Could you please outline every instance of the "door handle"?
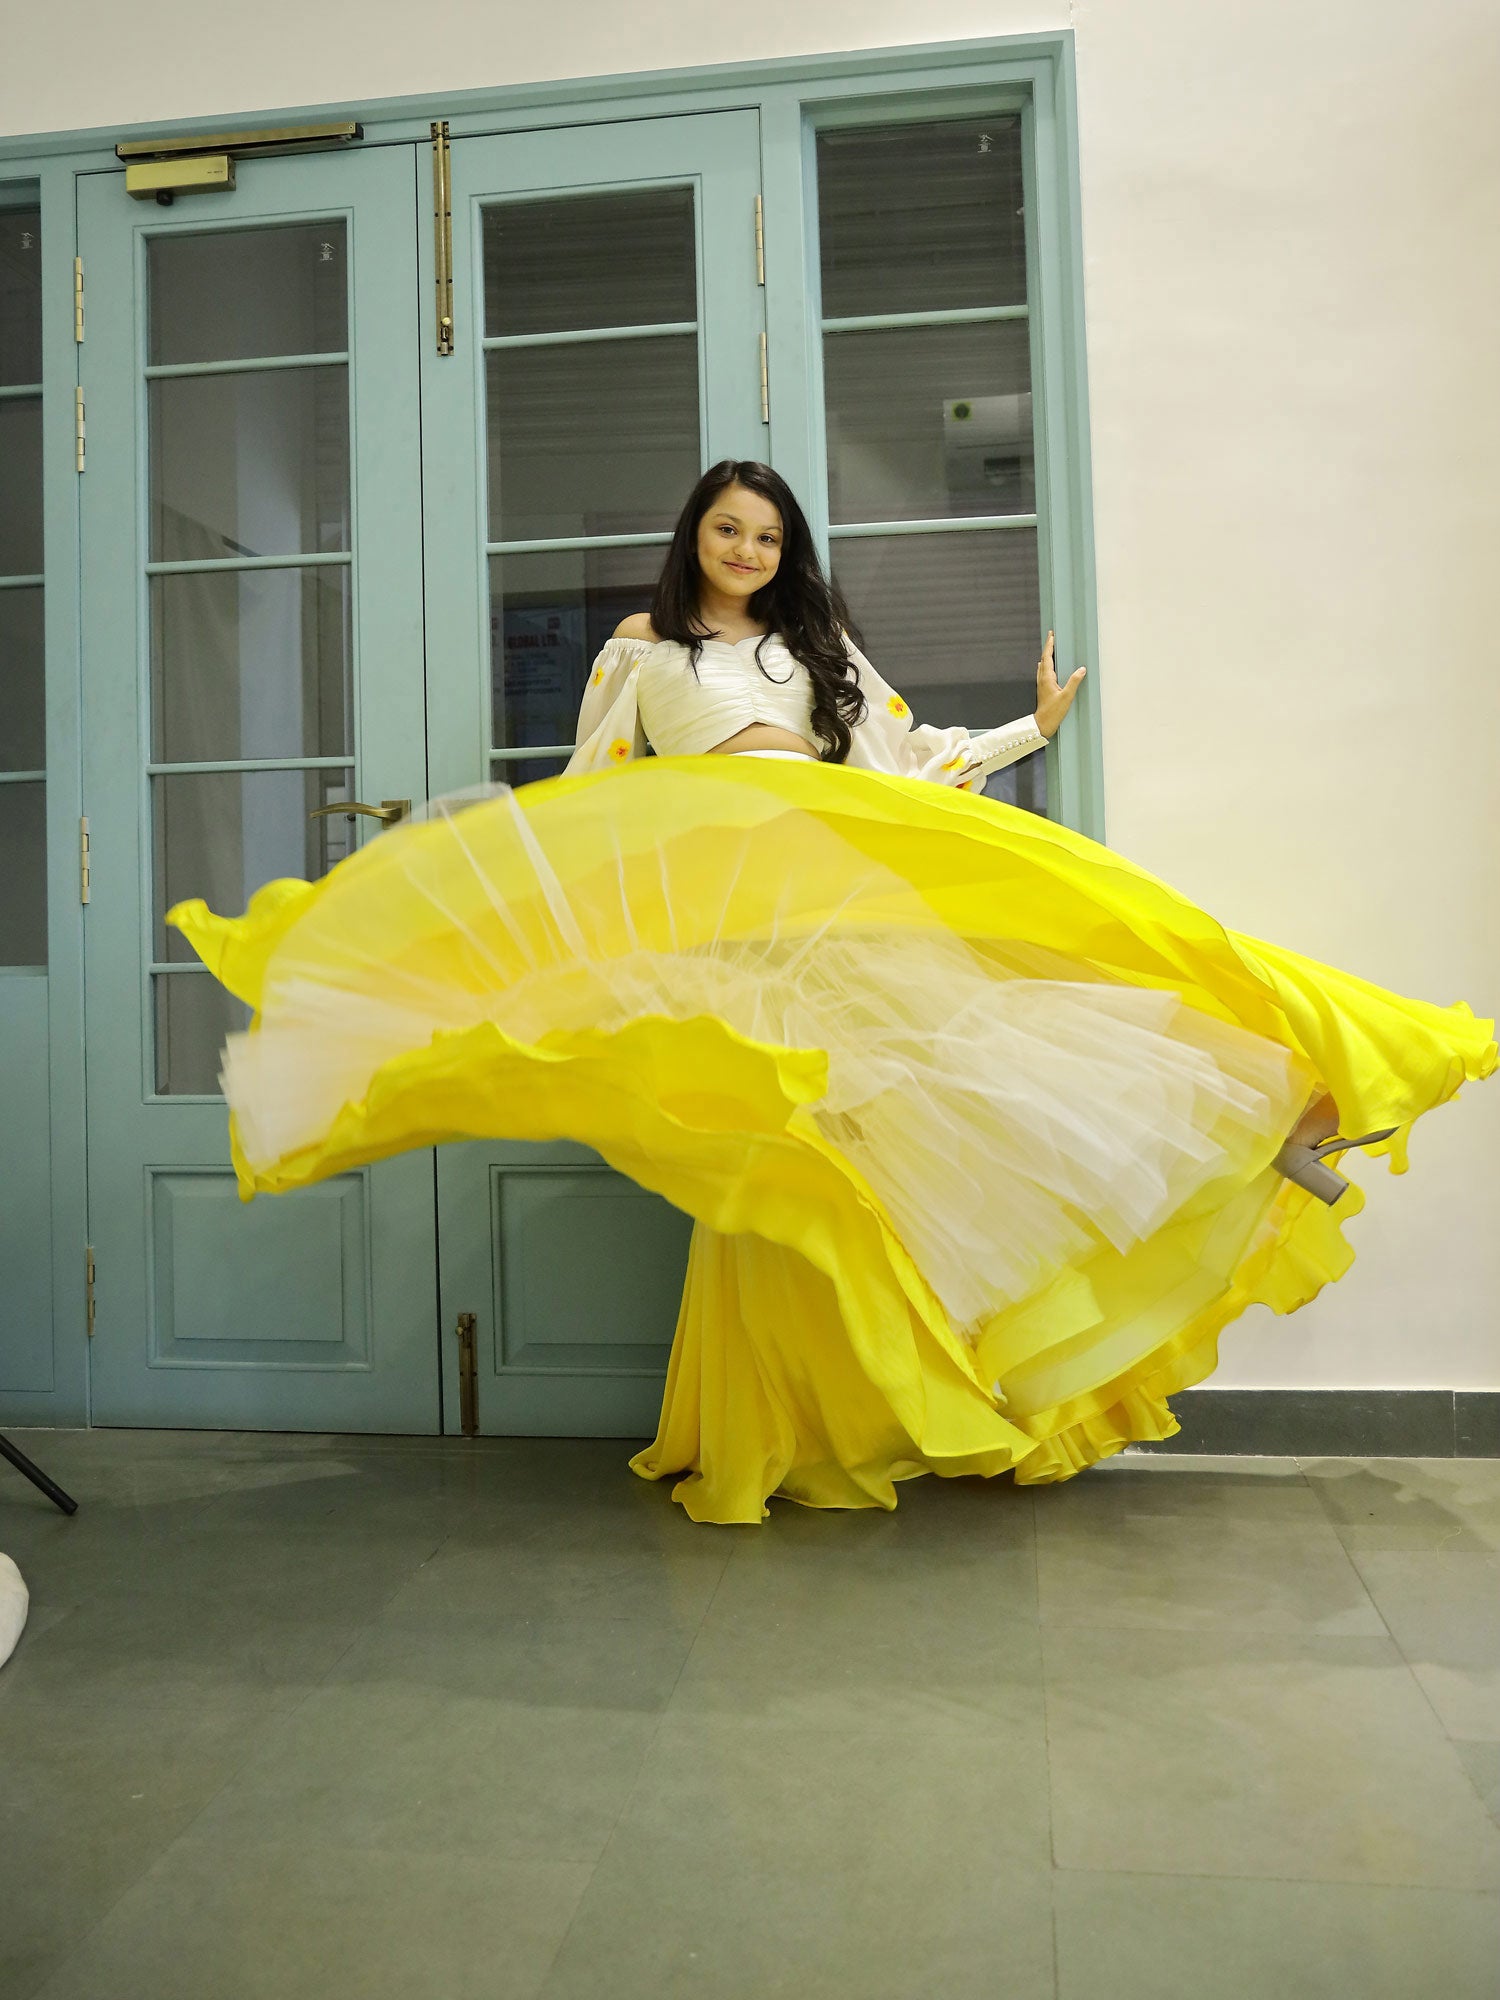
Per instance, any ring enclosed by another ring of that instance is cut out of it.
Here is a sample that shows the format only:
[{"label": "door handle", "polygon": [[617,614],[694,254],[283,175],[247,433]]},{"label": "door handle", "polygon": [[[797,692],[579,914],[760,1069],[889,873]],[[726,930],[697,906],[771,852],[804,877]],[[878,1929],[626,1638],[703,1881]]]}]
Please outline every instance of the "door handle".
[{"label": "door handle", "polygon": [[387,824],[392,824],[407,816],[411,808],[411,801],[407,799],[396,800],[386,799],[378,807],[356,801],[342,802],[313,809],[308,814],[309,818],[342,815],[352,821],[357,814],[367,815]]}]

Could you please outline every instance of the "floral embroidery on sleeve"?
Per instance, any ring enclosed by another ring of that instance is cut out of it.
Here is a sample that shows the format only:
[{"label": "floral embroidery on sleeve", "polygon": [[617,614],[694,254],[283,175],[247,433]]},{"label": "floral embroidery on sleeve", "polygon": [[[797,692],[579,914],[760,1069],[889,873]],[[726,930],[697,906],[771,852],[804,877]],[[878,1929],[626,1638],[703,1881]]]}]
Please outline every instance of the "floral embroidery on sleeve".
[{"label": "floral embroidery on sleeve", "polygon": [[897,694],[892,693],[888,699],[886,705],[888,711],[893,717],[902,718],[908,716],[910,712],[907,703]]},{"label": "floral embroidery on sleeve", "polygon": [[615,738],[608,747],[608,755],[614,762],[623,762],[631,756],[631,744],[626,738]]}]

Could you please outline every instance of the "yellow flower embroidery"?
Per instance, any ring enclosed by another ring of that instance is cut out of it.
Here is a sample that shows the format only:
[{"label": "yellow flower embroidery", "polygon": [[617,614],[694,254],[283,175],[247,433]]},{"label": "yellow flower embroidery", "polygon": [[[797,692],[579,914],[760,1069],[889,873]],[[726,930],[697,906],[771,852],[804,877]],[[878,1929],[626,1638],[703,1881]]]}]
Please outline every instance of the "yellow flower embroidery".
[{"label": "yellow flower embroidery", "polygon": [[967,780],[959,783],[955,788],[960,791],[969,792],[973,790],[973,780]]},{"label": "yellow flower embroidery", "polygon": [[620,738],[611,742],[608,749],[608,755],[613,761],[620,762],[627,760],[631,753],[631,746],[628,740]]},{"label": "yellow flower embroidery", "polygon": [[596,667],[592,675],[591,680],[591,685],[598,685],[604,677],[604,671],[602,667]]},{"label": "yellow flower embroidery", "polygon": [[945,762],[941,768],[945,771],[954,771],[960,769],[967,760],[966,753],[960,752]]},{"label": "yellow flower embroidery", "polygon": [[909,712],[908,706],[899,695],[892,694],[886,705],[889,713],[895,717],[899,718],[907,716]]}]

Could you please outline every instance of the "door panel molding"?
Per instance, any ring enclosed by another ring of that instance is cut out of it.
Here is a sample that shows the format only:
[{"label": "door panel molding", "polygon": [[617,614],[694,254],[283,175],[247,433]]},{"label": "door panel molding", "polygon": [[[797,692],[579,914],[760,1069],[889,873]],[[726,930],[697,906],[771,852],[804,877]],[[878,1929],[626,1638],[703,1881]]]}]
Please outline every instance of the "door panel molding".
[{"label": "door panel molding", "polygon": [[[189,272],[280,225],[292,225],[299,258],[323,261],[337,246],[295,224],[342,218],[346,234],[348,507],[355,704],[347,765],[350,797],[419,797],[425,789],[419,413],[417,406],[416,148],[260,160],[235,193],[166,211],[130,200],[119,175],[93,176],[80,188],[80,241],[88,291],[88,337],[80,351],[90,427],[87,470],[79,477],[85,802],[91,825],[91,894],[85,926],[91,1239],[97,1255],[91,1401],[95,1422],[349,1431],[433,1431],[440,1420],[432,1154],[410,1154],[346,1180],[246,1207],[235,1198],[222,1099],[158,1094],[153,1047],[153,979],[193,996],[208,975],[160,972],[152,901],[155,863],[152,618],[150,525],[147,244],[155,236],[183,243]],[[302,417],[276,457],[239,401],[226,403],[219,455],[183,439],[180,519],[234,561],[304,551],[317,556],[342,537],[339,514],[330,529],[322,459],[315,487],[287,484],[287,468],[313,463]],[[225,830],[200,808],[202,837],[242,860],[212,879],[220,905],[245,900],[259,848],[235,845],[260,828],[266,861],[283,873],[302,836],[289,821],[280,829],[241,796],[263,776],[228,784],[246,819]],[[268,711],[240,625],[203,624],[216,650],[186,657],[206,703],[260,718]],[[241,322],[216,324],[211,297],[203,320],[205,360],[245,346]],[[252,360],[284,351],[274,300],[250,342]],[[191,838],[172,894],[197,893]],[[298,267],[308,300],[336,296],[309,265]],[[193,312],[192,283],[171,293],[185,317]],[[295,784],[277,812],[294,813],[307,803]],[[322,762],[300,733],[298,762]],[[172,698],[195,698],[191,674]],[[317,1338],[336,1319],[337,1341]]]}]

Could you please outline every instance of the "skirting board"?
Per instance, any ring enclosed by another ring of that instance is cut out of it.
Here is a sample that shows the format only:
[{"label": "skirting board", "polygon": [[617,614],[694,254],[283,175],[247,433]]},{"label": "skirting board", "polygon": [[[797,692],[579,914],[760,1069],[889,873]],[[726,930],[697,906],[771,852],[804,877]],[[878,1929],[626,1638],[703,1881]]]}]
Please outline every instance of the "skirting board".
[{"label": "skirting board", "polygon": [[1183,1392],[1170,1400],[1182,1429],[1167,1441],[1133,1445],[1131,1450],[1265,1456],[1447,1457],[1500,1458],[1500,1391],[1394,1390],[1242,1390],[1202,1388]]}]

